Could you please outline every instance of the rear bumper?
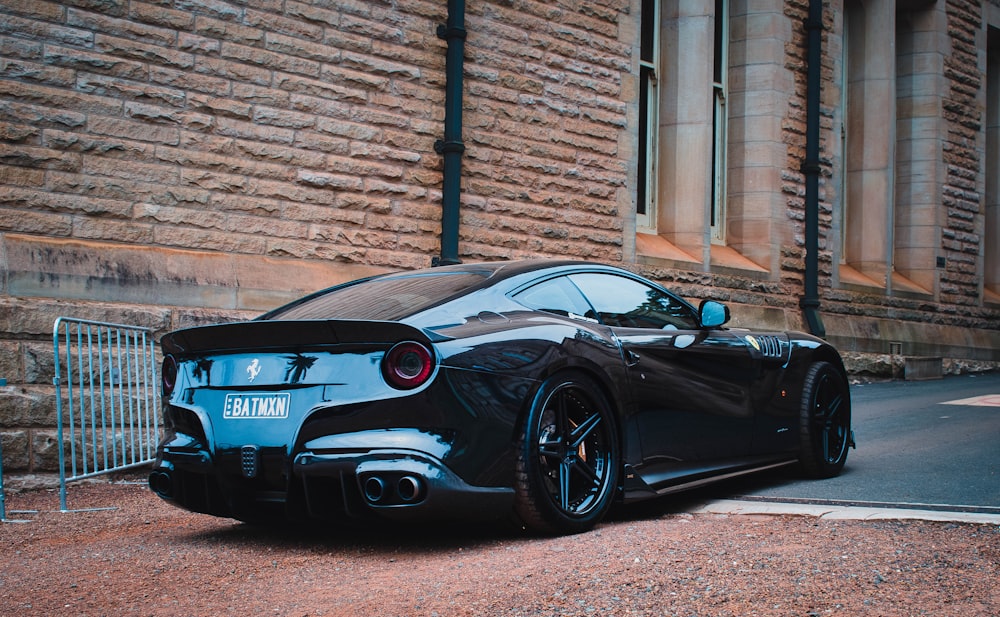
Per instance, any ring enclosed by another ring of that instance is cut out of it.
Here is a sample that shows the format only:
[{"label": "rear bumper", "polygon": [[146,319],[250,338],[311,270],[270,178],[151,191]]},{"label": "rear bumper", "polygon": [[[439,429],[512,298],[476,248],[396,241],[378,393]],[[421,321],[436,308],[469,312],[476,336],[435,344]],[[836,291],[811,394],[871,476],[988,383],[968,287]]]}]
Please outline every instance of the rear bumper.
[{"label": "rear bumper", "polygon": [[[501,517],[512,510],[514,493],[510,487],[477,487],[468,484],[439,461],[420,452],[389,450],[374,450],[362,453],[303,453],[296,456],[293,465],[293,476],[303,479],[306,487],[319,483],[324,479],[338,479],[342,485],[351,484],[359,500],[346,495],[344,501],[345,511],[350,517],[363,518],[372,514],[392,520],[428,520],[469,519],[486,520]],[[315,494],[313,490],[305,490],[306,495]]]},{"label": "rear bumper", "polygon": [[[420,450],[395,447],[310,449],[297,453],[289,463],[287,456],[244,448],[214,458],[205,450],[163,446],[149,477],[150,488],[162,498],[188,510],[249,521],[370,519],[379,518],[399,521],[462,520],[488,520],[501,518],[512,511],[514,493],[511,487],[482,487],[469,485],[434,454]],[[336,442],[344,445],[350,436],[339,435]]]}]

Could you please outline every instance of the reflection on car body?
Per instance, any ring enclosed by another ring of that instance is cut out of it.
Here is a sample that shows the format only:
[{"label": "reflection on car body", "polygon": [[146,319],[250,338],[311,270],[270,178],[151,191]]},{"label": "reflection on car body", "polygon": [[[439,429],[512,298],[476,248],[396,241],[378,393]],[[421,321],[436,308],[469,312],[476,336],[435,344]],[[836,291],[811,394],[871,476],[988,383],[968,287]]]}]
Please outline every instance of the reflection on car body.
[{"label": "reflection on car body", "polygon": [[166,429],[149,482],[159,496],[189,510],[250,521],[321,520],[379,517],[392,520],[517,517],[529,530],[569,534],[593,528],[615,501],[629,502],[675,491],[714,479],[796,462],[810,477],[838,475],[852,443],[849,387],[838,352],[822,340],[799,332],[768,333],[726,328],[728,308],[709,300],[697,308],[658,285],[620,268],[583,262],[526,261],[452,266],[366,278],[318,292],[250,321],[178,330],[162,337]]}]

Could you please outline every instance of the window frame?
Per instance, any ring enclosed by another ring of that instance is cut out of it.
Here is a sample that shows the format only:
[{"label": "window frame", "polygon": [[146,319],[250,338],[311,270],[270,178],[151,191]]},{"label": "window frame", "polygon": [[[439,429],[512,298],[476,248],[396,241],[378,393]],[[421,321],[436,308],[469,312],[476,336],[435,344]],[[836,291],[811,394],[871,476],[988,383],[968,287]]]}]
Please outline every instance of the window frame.
[{"label": "window frame", "polygon": [[639,233],[657,233],[657,209],[659,184],[657,171],[658,167],[659,99],[658,84],[660,25],[660,2],[656,0],[641,0],[639,71],[639,126],[637,168],[638,172],[636,202],[636,228]]},{"label": "window frame", "polygon": [[[537,310],[555,315],[602,325],[613,328],[635,328],[656,331],[666,329],[688,331],[695,331],[701,329],[699,310],[684,299],[668,290],[643,279],[616,272],[610,272],[595,270],[584,270],[580,271],[563,272],[529,284],[508,293],[511,299],[521,305],[532,310]],[[648,326],[624,325],[617,323],[611,323],[602,315],[600,307],[595,304],[595,299],[581,285],[580,277],[600,276],[609,280],[624,281],[645,289],[646,293],[653,292],[659,296],[668,300],[675,311],[682,311],[684,315],[673,315],[669,318],[664,318],[664,326],[656,328]],[[526,292],[539,286],[552,284],[561,279],[572,286],[576,293],[590,308],[585,315],[581,315],[573,311],[552,311],[524,301],[523,296]]]},{"label": "window frame", "polygon": [[712,133],[712,183],[710,201],[709,225],[712,243],[725,244],[726,236],[727,203],[728,127],[728,111],[727,106],[728,90],[730,24],[729,0],[715,0],[715,20],[713,54],[713,75],[712,82],[713,98]]}]

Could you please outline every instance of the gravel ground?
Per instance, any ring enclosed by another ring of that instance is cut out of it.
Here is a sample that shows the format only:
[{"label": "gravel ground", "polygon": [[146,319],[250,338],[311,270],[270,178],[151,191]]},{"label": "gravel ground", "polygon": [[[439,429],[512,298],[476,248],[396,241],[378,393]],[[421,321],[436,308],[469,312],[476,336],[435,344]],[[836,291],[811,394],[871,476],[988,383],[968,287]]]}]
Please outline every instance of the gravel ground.
[{"label": "gravel ground", "polygon": [[324,616],[554,616],[558,615],[771,616],[805,617],[831,615],[996,617],[1000,612],[1000,530],[999,526],[911,521],[834,521],[803,516],[686,514],[676,500],[627,509],[589,533],[566,537],[526,537],[503,527],[272,531],[186,512],[163,503],[138,482],[98,483],[70,486],[69,508],[109,508],[84,512],[59,512],[58,494],[50,489],[7,494],[7,519],[27,519],[32,522],[0,524],[0,615]]}]

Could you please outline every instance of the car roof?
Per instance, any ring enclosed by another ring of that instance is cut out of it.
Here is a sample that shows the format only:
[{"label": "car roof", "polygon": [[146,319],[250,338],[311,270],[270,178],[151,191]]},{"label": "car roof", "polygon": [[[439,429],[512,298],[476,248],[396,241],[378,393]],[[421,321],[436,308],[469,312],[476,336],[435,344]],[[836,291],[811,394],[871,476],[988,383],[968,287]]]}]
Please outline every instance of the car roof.
[{"label": "car roof", "polygon": [[[628,274],[624,270],[603,264],[576,260],[528,259],[522,260],[459,264],[382,274],[353,281],[315,292],[262,315],[257,318],[264,320],[278,318],[283,315],[289,316],[302,307],[322,299],[330,294],[357,288],[362,285],[385,283],[430,277],[469,274],[475,275],[480,281],[466,287],[450,297],[442,297],[409,313],[401,313],[397,315],[383,315],[389,319],[398,319],[406,314],[414,315],[428,308],[448,302],[462,296],[469,296],[488,288],[503,287],[509,292],[521,285],[537,280],[537,274],[543,277],[547,274],[556,275],[583,269]],[[523,281],[515,281],[519,277],[523,277]],[[385,306],[389,304],[379,302]]]},{"label": "car roof", "polygon": [[618,268],[601,263],[578,260],[526,259],[522,260],[471,263],[435,267],[417,270],[404,271],[383,275],[385,277],[399,277],[416,276],[428,274],[453,272],[458,273],[464,272],[481,274],[491,279],[491,284],[503,279],[545,270],[556,270],[564,268],[581,267],[587,267],[626,272]]}]

